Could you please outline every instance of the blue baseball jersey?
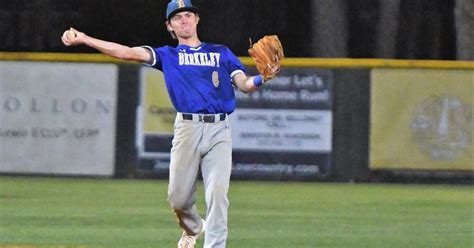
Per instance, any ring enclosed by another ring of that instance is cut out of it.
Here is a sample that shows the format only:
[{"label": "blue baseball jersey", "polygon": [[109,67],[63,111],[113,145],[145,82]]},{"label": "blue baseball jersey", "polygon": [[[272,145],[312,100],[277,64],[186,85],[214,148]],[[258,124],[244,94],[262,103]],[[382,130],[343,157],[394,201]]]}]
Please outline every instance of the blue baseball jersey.
[{"label": "blue baseball jersey", "polygon": [[189,113],[216,114],[219,113],[226,113],[230,114],[234,111],[236,103],[234,89],[232,82],[232,77],[238,73],[245,73],[244,67],[235,55],[226,46],[206,43],[202,43],[197,47],[190,47],[186,45],[178,45],[177,47],[165,46],[157,48],[145,47],[152,51],[153,59],[151,66],[163,72],[167,88],[171,101],[178,112]]}]

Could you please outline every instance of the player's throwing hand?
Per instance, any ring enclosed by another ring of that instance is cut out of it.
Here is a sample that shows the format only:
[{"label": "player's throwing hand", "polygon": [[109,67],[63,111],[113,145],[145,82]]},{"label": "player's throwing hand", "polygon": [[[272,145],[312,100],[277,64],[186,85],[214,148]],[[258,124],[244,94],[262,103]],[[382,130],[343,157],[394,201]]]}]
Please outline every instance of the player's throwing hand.
[{"label": "player's throwing hand", "polygon": [[73,46],[81,44],[84,42],[85,34],[71,27],[70,29],[66,30],[61,38],[62,42],[67,46]]}]

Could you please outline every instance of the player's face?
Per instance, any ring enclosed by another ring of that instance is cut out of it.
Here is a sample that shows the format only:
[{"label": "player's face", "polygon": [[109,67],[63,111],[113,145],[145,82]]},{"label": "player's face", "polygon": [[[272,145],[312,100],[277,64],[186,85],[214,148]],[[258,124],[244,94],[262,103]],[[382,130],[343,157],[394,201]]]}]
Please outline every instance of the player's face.
[{"label": "player's face", "polygon": [[199,21],[199,18],[195,13],[187,11],[183,11],[185,12],[180,12],[174,15],[170,20],[167,28],[175,32],[176,36],[183,38],[190,38],[196,35],[197,25]]}]

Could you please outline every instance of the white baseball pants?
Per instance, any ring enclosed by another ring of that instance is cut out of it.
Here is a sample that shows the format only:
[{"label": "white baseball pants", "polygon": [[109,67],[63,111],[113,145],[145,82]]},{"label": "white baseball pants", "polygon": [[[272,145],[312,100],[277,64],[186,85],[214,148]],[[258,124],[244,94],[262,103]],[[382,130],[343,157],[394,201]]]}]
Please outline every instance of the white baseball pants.
[{"label": "white baseball pants", "polygon": [[178,219],[178,223],[187,234],[196,235],[202,231],[202,221],[196,207],[196,196],[197,178],[200,166],[204,183],[206,206],[207,204],[205,239],[204,248],[225,248],[228,231],[227,225],[229,201],[227,195],[229,187],[232,163],[232,144],[230,124],[228,118],[221,122],[216,114],[215,122],[207,123],[193,115],[193,120],[185,120],[180,112],[175,119],[174,138],[172,144],[168,193],[168,200]]}]

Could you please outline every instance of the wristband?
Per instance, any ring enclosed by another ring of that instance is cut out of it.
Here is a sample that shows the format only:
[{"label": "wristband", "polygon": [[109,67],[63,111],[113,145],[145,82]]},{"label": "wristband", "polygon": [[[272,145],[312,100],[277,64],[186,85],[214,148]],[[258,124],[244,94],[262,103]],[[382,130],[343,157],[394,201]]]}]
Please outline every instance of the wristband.
[{"label": "wristband", "polygon": [[259,74],[260,75],[255,76],[253,82],[253,84],[257,87],[261,86],[264,82],[264,81],[263,77]]}]

